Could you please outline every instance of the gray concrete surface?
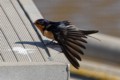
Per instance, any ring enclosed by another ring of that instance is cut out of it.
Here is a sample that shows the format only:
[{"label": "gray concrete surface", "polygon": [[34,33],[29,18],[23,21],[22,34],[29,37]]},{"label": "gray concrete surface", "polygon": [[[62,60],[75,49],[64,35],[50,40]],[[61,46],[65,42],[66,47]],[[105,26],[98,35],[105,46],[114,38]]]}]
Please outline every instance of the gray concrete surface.
[{"label": "gray concrete surface", "polygon": [[54,62],[50,63],[51,62],[45,63],[33,62],[29,63],[31,62],[27,63],[29,62],[25,63],[24,62],[22,63],[1,63],[0,66],[0,80],[68,80],[69,77],[67,76],[69,75],[68,70],[68,66],[64,65],[66,64],[58,63],[52,63]]}]

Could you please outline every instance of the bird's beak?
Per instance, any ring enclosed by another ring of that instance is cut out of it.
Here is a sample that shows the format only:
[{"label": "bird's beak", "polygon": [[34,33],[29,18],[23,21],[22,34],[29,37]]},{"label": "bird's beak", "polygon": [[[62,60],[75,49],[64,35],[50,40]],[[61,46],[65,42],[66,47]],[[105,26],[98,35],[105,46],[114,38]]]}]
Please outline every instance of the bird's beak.
[{"label": "bird's beak", "polygon": [[33,24],[36,25],[37,20],[36,22],[35,20]]},{"label": "bird's beak", "polygon": [[36,25],[36,22],[32,23],[35,25]]}]

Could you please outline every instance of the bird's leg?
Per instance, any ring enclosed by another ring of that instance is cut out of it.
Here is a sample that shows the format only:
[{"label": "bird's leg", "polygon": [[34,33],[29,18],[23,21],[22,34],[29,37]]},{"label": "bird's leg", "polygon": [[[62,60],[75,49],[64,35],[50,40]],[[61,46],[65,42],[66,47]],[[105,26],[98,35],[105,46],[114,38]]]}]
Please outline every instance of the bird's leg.
[{"label": "bird's leg", "polygon": [[47,46],[52,44],[57,45],[59,44],[54,42],[55,40],[53,38],[53,40],[45,44],[46,46],[47,44]]}]

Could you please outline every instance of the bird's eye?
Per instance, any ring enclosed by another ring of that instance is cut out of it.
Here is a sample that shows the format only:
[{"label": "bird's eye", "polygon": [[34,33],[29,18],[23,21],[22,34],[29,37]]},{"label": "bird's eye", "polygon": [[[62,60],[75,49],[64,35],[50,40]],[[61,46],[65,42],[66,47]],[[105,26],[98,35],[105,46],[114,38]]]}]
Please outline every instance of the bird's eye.
[{"label": "bird's eye", "polygon": [[43,22],[41,22],[37,21],[36,24],[39,25],[43,25]]},{"label": "bird's eye", "polygon": [[36,22],[36,24],[39,24],[39,22]]}]

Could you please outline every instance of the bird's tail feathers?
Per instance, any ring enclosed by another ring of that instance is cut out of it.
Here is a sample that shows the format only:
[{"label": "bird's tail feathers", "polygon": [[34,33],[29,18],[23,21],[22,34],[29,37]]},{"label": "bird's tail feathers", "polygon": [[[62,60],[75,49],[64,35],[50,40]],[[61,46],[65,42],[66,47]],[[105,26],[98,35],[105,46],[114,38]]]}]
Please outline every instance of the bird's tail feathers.
[{"label": "bird's tail feathers", "polygon": [[87,35],[97,33],[99,31],[97,30],[87,30],[89,31],[85,30],[80,30],[83,34]]}]

